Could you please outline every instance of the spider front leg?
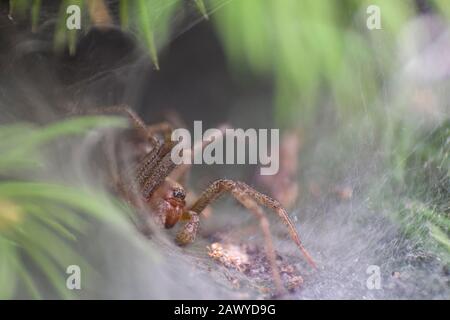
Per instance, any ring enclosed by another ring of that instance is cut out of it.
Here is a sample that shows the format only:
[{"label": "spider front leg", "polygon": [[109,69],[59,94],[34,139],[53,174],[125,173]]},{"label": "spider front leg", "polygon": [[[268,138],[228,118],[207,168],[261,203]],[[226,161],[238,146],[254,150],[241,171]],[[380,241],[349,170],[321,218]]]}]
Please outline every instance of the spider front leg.
[{"label": "spider front leg", "polygon": [[[208,205],[224,193],[229,192],[242,204],[253,213],[254,213],[253,207],[257,204],[264,206],[273,210],[285,224],[292,239],[294,241],[305,257],[308,263],[314,268],[316,268],[316,264],[309,253],[304,247],[293,223],[290,219],[286,211],[279,202],[266,195],[259,192],[242,182],[225,179],[221,179],[212,183],[202,194],[190,209],[190,211],[196,212],[198,214]],[[249,205],[251,199],[254,203],[256,201],[255,205]],[[260,219],[260,214],[255,215]]]},{"label": "spider front leg", "polygon": [[[272,274],[277,292],[280,296],[285,292],[284,288],[282,284],[281,278],[276,261],[276,256],[273,244],[269,221],[262,210],[255,201],[246,195],[245,192],[238,188],[230,189],[230,191],[234,197],[259,219],[261,228],[264,236],[266,255],[269,261],[271,268]],[[177,235],[176,242],[180,245],[186,245],[195,241],[196,235],[198,231],[200,222],[199,215],[197,212],[191,210],[186,212],[186,217],[188,221]]]},{"label": "spider front leg", "polygon": [[279,294],[284,292],[280,275],[276,262],[276,257],[269,222],[265,214],[259,205],[273,209],[287,226],[291,237],[303,253],[309,264],[316,268],[315,262],[302,244],[295,228],[287,213],[281,205],[275,200],[255,190],[244,183],[231,180],[222,179],[214,182],[204,191],[200,197],[189,210],[189,220],[177,236],[177,243],[184,245],[193,241],[199,225],[199,215],[208,205],[219,197],[225,192],[229,192],[259,220],[261,229],[264,235],[266,254],[270,264],[275,285]]}]

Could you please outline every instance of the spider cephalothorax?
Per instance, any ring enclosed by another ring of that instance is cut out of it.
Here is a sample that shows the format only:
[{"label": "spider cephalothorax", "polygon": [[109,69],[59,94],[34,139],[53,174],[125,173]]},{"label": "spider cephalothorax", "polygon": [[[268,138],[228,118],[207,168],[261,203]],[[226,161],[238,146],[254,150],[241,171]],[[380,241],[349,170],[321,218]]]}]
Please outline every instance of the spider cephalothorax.
[{"label": "spider cephalothorax", "polygon": [[158,223],[168,229],[173,227],[181,218],[185,209],[186,203],[185,199],[186,195],[184,188],[178,183],[167,177],[164,182],[157,189],[148,200],[152,212],[156,213],[156,218]]}]

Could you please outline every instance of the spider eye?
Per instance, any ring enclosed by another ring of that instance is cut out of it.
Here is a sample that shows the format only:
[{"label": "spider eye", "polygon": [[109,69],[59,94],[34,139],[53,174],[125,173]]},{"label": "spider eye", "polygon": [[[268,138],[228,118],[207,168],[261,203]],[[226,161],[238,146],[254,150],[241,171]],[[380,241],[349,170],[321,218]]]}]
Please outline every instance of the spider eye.
[{"label": "spider eye", "polygon": [[186,195],[185,194],[184,190],[180,189],[176,189],[174,190],[173,191],[173,196],[176,198],[180,198],[178,199],[184,200]]}]

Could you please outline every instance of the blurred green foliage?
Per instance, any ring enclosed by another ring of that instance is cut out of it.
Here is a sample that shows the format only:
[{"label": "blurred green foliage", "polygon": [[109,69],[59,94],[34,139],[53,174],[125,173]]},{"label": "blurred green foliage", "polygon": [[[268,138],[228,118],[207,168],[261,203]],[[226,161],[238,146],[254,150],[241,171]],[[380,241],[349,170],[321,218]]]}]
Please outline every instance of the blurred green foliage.
[{"label": "blurred green foliage", "polygon": [[[275,116],[279,126],[301,125],[306,128],[315,120],[318,103],[333,103],[339,119],[346,119],[368,111],[367,106],[373,103],[382,89],[383,82],[395,68],[394,51],[398,34],[407,21],[418,12],[415,0],[347,0],[343,1],[325,0],[171,0],[119,0],[117,15],[122,28],[136,32],[143,45],[147,47],[156,69],[159,68],[157,51],[170,39],[170,31],[178,21],[174,19],[188,7],[207,18],[213,11],[212,20],[223,43],[226,54],[236,75],[250,74],[258,77],[263,76],[273,79],[276,91],[275,102]],[[88,6],[85,0],[62,0],[60,6],[60,12],[55,32],[55,48],[62,49],[66,43],[71,53],[75,52],[77,30],[67,30],[65,23],[67,5],[74,4],[79,5],[83,13],[82,33],[89,29]],[[23,15],[29,10],[34,30],[39,23],[40,0],[11,0],[11,15]],[[382,30],[368,30],[366,23],[368,17],[367,8],[374,4],[380,7]],[[443,0],[429,0],[432,9],[450,17],[450,2]]]},{"label": "blurred green foliage", "polygon": [[[398,34],[409,19],[417,13],[416,1],[412,0],[393,1],[389,0],[236,0],[119,0],[117,15],[122,28],[134,30],[147,48],[156,68],[159,68],[157,51],[170,37],[171,29],[175,23],[174,17],[190,6],[206,18],[214,11],[213,21],[216,26],[231,65],[238,76],[246,73],[273,78],[276,90],[275,113],[279,125],[289,125],[301,123],[305,126],[313,121],[317,104],[331,99],[341,117],[345,118],[359,112],[367,112],[363,106],[372,103],[379,93],[383,80],[379,75],[388,76],[394,63],[393,54]],[[85,0],[62,0],[60,4],[60,12],[55,32],[55,48],[61,49],[67,44],[71,53],[75,52],[77,30],[69,30],[65,27],[66,9],[71,4],[78,5],[83,12],[83,33],[89,29],[88,6]],[[38,25],[41,0],[10,0],[10,15],[17,16],[29,14],[34,31]],[[382,30],[369,30],[366,25],[368,14],[365,10],[372,5],[378,5],[381,11]],[[437,11],[450,18],[450,2],[443,0],[429,0],[429,5]],[[329,93],[329,97],[323,95]]]},{"label": "blurred green foliage", "polygon": [[425,227],[425,238],[431,237],[435,240],[435,244],[440,246],[446,253],[447,263],[450,263],[450,119],[430,133],[416,145],[413,151],[407,159],[406,166],[405,184],[407,187],[406,196],[414,195],[414,203],[406,206],[402,216],[407,219],[416,223],[417,229],[410,228],[410,233],[415,234],[420,225]]},{"label": "blurred green foliage", "polygon": [[[250,73],[260,76],[264,75],[273,77],[276,89],[275,115],[279,125],[301,125],[306,127],[314,122],[318,104],[332,103],[339,118],[347,120],[367,112],[367,106],[374,103],[382,88],[383,82],[395,69],[395,53],[397,37],[405,24],[417,11],[414,1],[372,0],[368,1],[354,0],[341,1],[327,0],[249,0],[241,1],[237,0],[229,3],[216,13],[214,17],[228,57],[237,74]],[[366,23],[368,16],[366,9],[371,5],[377,5],[380,9],[382,30],[368,30]],[[450,1],[430,1],[435,4],[434,8],[448,14],[450,7]]]},{"label": "blurred green foliage", "polygon": [[427,203],[433,203],[439,206],[438,210],[445,213],[450,216],[450,202],[448,202],[450,191],[450,120],[448,120],[428,134],[416,144],[414,149],[407,159],[406,164],[408,172],[415,174],[406,175],[405,182],[406,184],[415,188],[421,187],[420,194],[421,200]]},{"label": "blurred green foliage", "polygon": [[42,292],[48,293],[49,286],[53,289],[55,296],[68,299],[77,297],[75,293],[66,288],[66,269],[69,265],[76,264],[83,270],[83,286],[89,285],[95,277],[95,272],[83,256],[79,254],[75,248],[78,237],[87,231],[89,223],[93,219],[115,223],[124,223],[120,211],[114,207],[108,196],[98,191],[94,192],[81,188],[64,185],[58,181],[47,181],[37,177],[46,163],[44,147],[73,135],[81,135],[94,128],[126,126],[126,122],[122,119],[107,117],[82,117],[62,121],[42,127],[37,127],[27,123],[19,123],[0,126],[0,293],[0,299],[7,299],[16,297],[29,298],[45,298]]},{"label": "blurred green foliage", "polygon": [[[170,38],[170,33],[172,18],[175,14],[177,9],[181,8],[184,3],[190,4],[197,9],[200,14],[207,18],[208,14],[205,4],[202,0],[190,0],[186,1],[178,0],[120,0],[118,14],[120,26],[124,29],[131,29],[137,33],[144,46],[147,47],[149,54],[153,61],[156,69],[159,69],[158,57],[157,50]],[[58,19],[55,29],[54,44],[55,49],[60,51],[67,47],[71,54],[75,54],[78,33],[86,33],[92,25],[93,18],[88,11],[89,4],[87,0],[60,0]],[[29,15],[32,25],[32,30],[36,31],[40,21],[40,12],[42,4],[42,0],[10,0],[10,16],[14,18],[23,18]],[[81,21],[82,25],[81,30],[69,30],[66,26],[67,15],[66,10],[71,5],[76,5],[80,8],[82,15]],[[95,0],[94,1],[100,2],[103,0]]]}]

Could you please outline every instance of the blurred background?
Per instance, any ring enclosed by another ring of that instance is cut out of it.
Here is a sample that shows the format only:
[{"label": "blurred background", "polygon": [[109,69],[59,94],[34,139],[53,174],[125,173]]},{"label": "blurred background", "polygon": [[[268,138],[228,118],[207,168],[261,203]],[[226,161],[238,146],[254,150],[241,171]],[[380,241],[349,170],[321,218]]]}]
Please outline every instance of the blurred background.
[{"label": "blurred background", "polygon": [[[195,244],[183,250],[175,246],[165,232],[149,241],[136,232],[127,219],[132,210],[108,193],[106,184],[97,177],[90,157],[104,134],[127,126],[125,118],[102,116],[66,118],[71,112],[127,103],[148,123],[170,120],[191,129],[194,120],[202,120],[205,129],[227,123],[238,128],[277,128],[281,129],[280,173],[264,179],[255,166],[195,166],[187,187],[199,192],[215,179],[225,177],[242,180],[279,199],[287,206],[305,244],[320,265],[315,273],[303,262],[276,219],[272,224],[278,252],[300,271],[304,284],[289,294],[288,299],[367,298],[449,298],[450,227],[450,109],[449,105],[450,65],[450,3],[445,0],[191,0],[79,1],[11,0],[0,3],[0,298],[244,298],[267,297],[261,288],[271,286],[270,280],[255,278],[211,260],[206,249],[218,231],[229,233],[244,242],[259,242],[258,230],[249,235],[243,227],[257,224],[232,200],[220,202],[203,224],[205,235]],[[65,287],[66,267],[72,264],[81,265],[83,290],[70,291]],[[65,9],[73,3],[81,8],[81,30],[67,30]],[[382,282],[381,290],[370,290],[366,285],[368,266],[380,266]],[[379,16],[379,26],[371,24]]]}]

